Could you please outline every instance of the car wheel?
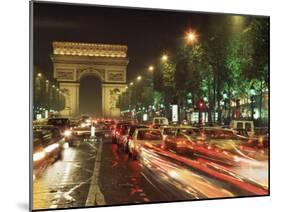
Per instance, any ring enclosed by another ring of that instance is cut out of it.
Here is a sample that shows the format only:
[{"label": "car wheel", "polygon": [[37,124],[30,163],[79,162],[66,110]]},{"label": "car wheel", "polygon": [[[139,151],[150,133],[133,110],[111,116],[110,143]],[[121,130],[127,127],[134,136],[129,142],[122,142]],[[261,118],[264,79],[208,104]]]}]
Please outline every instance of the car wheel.
[{"label": "car wheel", "polygon": [[129,150],[128,152],[128,157],[131,158],[132,158],[132,154]]}]

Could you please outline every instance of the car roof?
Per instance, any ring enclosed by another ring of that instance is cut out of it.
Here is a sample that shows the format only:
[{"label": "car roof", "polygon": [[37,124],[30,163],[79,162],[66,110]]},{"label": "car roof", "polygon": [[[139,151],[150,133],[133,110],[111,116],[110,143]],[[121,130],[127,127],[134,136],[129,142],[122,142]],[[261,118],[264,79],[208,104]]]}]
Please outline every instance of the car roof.
[{"label": "car roof", "polygon": [[64,119],[65,120],[69,120],[69,118],[58,117],[54,118],[47,119],[49,120],[60,120]]},{"label": "car roof", "polygon": [[163,129],[168,128],[184,129],[199,129],[199,128],[191,126],[177,126],[171,125],[167,125],[165,126],[159,127]]},{"label": "car roof", "polygon": [[150,128],[138,128],[135,130],[140,131],[160,131],[160,129]]}]

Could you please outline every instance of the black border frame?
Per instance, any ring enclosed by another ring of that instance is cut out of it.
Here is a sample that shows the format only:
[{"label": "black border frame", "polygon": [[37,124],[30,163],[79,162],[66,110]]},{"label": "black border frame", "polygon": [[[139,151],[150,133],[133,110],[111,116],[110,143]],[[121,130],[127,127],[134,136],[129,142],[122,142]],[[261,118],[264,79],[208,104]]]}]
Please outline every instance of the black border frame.
[{"label": "black border frame", "polygon": [[[209,12],[203,11],[170,9],[156,8],[150,8],[129,6],[107,5],[95,4],[87,3],[67,2],[63,2],[35,0],[30,0],[29,3],[29,211],[51,211],[58,210],[81,209],[98,208],[120,206],[133,206],[153,204],[173,203],[184,202],[190,202],[212,200],[220,200],[231,199],[246,198],[267,197],[271,196],[271,180],[270,175],[271,167],[271,161],[270,157],[271,153],[270,146],[271,146],[270,125],[271,121],[270,116],[270,64],[270,15],[261,15],[243,14],[235,13],[213,12]],[[33,149],[32,128],[33,106],[33,83],[34,65],[34,53],[33,49],[34,45],[33,33],[34,27],[34,3],[47,4],[59,5],[82,6],[89,7],[112,8],[126,9],[137,10],[158,11],[167,12],[181,12],[208,14],[215,14],[234,15],[247,16],[268,18],[269,26],[268,35],[269,39],[268,46],[268,62],[269,60],[268,69],[268,95],[269,99],[268,104],[269,111],[268,112],[268,123],[269,143],[268,150],[269,148],[268,173],[268,195],[262,195],[241,196],[233,197],[211,198],[202,199],[186,200],[165,201],[155,202],[147,202],[131,204],[119,204],[96,206],[73,207],[65,208],[55,208],[33,209],[33,160],[32,155]]]}]

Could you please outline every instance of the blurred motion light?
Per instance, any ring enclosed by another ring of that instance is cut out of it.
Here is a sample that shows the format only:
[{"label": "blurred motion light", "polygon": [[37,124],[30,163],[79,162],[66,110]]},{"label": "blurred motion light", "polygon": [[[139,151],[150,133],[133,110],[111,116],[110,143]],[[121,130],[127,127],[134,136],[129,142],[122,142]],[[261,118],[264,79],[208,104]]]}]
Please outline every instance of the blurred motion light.
[{"label": "blurred motion light", "polygon": [[57,143],[53,143],[55,144],[52,144],[45,148],[44,151],[47,153],[49,153],[53,151],[59,147],[59,144]]},{"label": "blurred motion light", "polygon": [[33,155],[33,161],[37,161],[41,160],[45,157],[46,153],[44,152],[38,152],[34,154]]}]

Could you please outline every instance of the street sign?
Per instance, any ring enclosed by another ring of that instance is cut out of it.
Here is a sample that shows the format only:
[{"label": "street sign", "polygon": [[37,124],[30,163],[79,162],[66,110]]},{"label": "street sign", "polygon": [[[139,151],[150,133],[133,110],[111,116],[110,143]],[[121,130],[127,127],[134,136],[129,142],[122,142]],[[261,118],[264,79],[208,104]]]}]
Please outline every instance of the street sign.
[{"label": "street sign", "polygon": [[172,121],[174,122],[178,122],[178,105],[172,105]]}]

